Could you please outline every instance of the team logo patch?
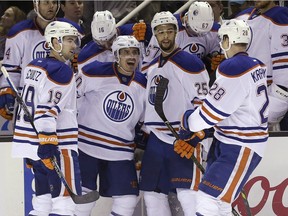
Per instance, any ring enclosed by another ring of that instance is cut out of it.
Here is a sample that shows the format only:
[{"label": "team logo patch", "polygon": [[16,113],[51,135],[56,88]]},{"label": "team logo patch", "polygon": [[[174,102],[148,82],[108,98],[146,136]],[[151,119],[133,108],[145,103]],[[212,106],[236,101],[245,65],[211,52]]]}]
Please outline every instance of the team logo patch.
[{"label": "team logo patch", "polygon": [[38,43],[33,50],[32,54],[33,59],[40,58],[46,58],[49,53],[50,49],[51,48],[48,48],[46,41],[42,41]]},{"label": "team logo patch", "polygon": [[103,104],[103,110],[106,116],[111,120],[115,122],[122,122],[128,119],[131,115],[134,109],[134,103],[131,97],[128,93],[120,91],[115,91],[106,96],[106,97]]},{"label": "team logo patch", "polygon": [[205,56],[206,50],[205,46],[202,45],[204,44],[196,43],[190,43],[192,44],[188,44],[184,47],[183,47],[182,51],[183,50],[192,54],[196,55],[200,58],[203,58]]},{"label": "team logo patch", "polygon": [[[157,75],[153,77],[151,81],[149,92],[148,99],[149,103],[154,106],[155,104],[155,100],[157,87],[159,83],[163,76],[159,75]],[[165,92],[164,99],[164,101],[167,96],[168,90],[168,88]]]}]

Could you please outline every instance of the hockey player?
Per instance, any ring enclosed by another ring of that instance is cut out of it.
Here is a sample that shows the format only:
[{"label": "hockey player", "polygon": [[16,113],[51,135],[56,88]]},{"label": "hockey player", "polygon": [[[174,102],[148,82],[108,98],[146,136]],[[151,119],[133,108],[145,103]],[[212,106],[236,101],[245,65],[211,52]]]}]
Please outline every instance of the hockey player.
[{"label": "hockey player", "polygon": [[[206,2],[195,2],[190,5],[188,12],[182,17],[179,13],[174,16],[178,19],[179,29],[179,33],[177,34],[176,43],[180,48],[188,52],[196,55],[201,59],[209,54],[220,50],[218,37],[217,34],[217,25],[213,26],[214,22],[214,17],[212,9],[210,5]],[[145,66],[146,66],[155,58],[160,55],[161,52],[155,37],[152,37],[150,42],[147,48],[146,54],[143,61]],[[209,31],[213,28],[213,31]],[[145,70],[146,68],[142,68]]]},{"label": "hockey player", "polygon": [[[195,207],[194,200],[195,195],[201,175],[199,169],[195,169],[192,160],[184,160],[176,154],[173,149],[173,138],[164,123],[155,111],[154,107],[155,91],[160,79],[164,77],[170,80],[164,102],[164,110],[167,115],[167,119],[179,130],[181,115],[186,109],[195,107],[208,92],[208,85],[209,79],[208,74],[202,61],[196,56],[184,51],[177,47],[176,42],[176,36],[178,32],[178,26],[177,19],[169,12],[156,13],[151,23],[152,31],[158,42],[162,54],[151,62],[146,72],[147,76],[146,104],[144,123],[150,133],[149,138],[142,162],[142,168],[140,174],[140,189],[144,191],[144,198],[148,215],[163,215],[167,216],[171,215],[167,195],[170,190],[177,190],[177,195],[186,216],[195,215]],[[198,148],[196,157],[201,158],[201,149]]]},{"label": "hockey player", "polygon": [[[83,67],[81,72],[83,80],[79,90],[81,101],[78,108],[79,112],[78,120],[79,126],[79,158],[81,171],[83,192],[87,192],[98,189],[101,196],[108,197],[112,197],[113,201],[112,210],[110,215],[119,215],[132,216],[135,207],[137,203],[138,187],[138,183],[133,155],[135,146],[134,141],[135,131],[134,129],[139,120],[143,122],[144,106],[144,99],[146,83],[146,78],[142,73],[136,70],[140,59],[140,46],[138,41],[132,36],[118,36],[112,46],[112,52],[115,56],[116,61],[110,62],[103,62],[95,61]],[[95,203],[91,203],[77,206],[76,216],[89,216]],[[99,187],[96,183],[99,175]]]},{"label": "hockey player", "polygon": [[93,40],[88,43],[81,51],[78,57],[78,69],[80,72],[82,67],[96,60],[102,62],[111,62],[115,60],[114,56],[111,50],[112,43],[116,39],[117,35],[130,35],[133,33],[132,29],[132,25],[116,28],[116,24],[115,19],[112,14],[112,13],[106,10],[107,11],[99,11],[95,12],[91,25],[91,29],[92,35]]},{"label": "hockey player", "polygon": [[195,132],[209,128],[214,127],[215,131],[214,135],[216,139],[210,150],[206,170],[199,186],[199,190],[197,193],[197,215],[214,216],[225,215],[231,215],[231,204],[245,184],[251,174],[262,159],[267,142],[268,136],[267,118],[268,116],[268,108],[267,81],[266,77],[267,73],[267,68],[261,61],[255,58],[251,57],[245,52],[248,44],[250,43],[251,35],[249,27],[245,21],[233,19],[222,24],[218,32],[221,39],[221,47],[227,59],[220,64],[217,70],[217,78],[206,97],[202,105],[194,110],[187,110],[183,115],[181,131],[190,131]]},{"label": "hockey player", "polygon": [[[36,59],[29,63],[23,71],[22,97],[31,113],[33,119],[29,119],[21,107],[17,115],[14,135],[13,138],[12,157],[27,158],[33,170],[35,181],[35,195],[32,200],[33,210],[28,214],[32,216],[39,215],[59,216],[74,215],[75,205],[54,169],[50,159],[55,156],[66,178],[74,192],[79,194],[81,192],[80,177],[77,148],[78,128],[76,116],[76,87],[73,72],[64,62],[70,59],[79,45],[79,37],[78,30],[66,22],[55,21],[48,24],[45,30],[45,36],[47,44],[47,48],[52,48],[49,57]],[[37,132],[32,128],[30,121],[33,121]]]},{"label": "hockey player", "polygon": [[268,121],[273,125],[278,124],[288,110],[288,78],[287,73],[288,61],[288,55],[287,51],[288,43],[288,8],[284,7],[276,6],[273,0],[266,1],[255,0],[255,7],[247,9],[240,13],[237,19],[242,19],[247,21],[251,28],[253,35],[251,43],[249,46],[247,51],[249,55],[257,58],[263,62],[267,67],[267,75],[269,87],[269,93],[270,108]]},{"label": "hockey player", "polygon": [[[54,1],[50,0],[46,1],[38,0],[33,0],[34,5],[34,9],[37,14],[36,18],[32,20],[25,20],[13,26],[7,36],[3,64],[7,69],[12,79],[16,85],[21,90],[23,87],[24,78],[22,73],[27,64],[33,60],[33,59],[46,57],[49,52],[49,48],[45,45],[44,30],[47,25],[54,20],[60,7],[60,0]],[[3,75],[0,79],[0,115],[7,119],[11,120],[14,107],[14,98],[11,97],[12,91],[8,86],[9,86]],[[77,24],[73,23],[74,27],[81,31]],[[62,18],[57,20],[68,21]]]}]

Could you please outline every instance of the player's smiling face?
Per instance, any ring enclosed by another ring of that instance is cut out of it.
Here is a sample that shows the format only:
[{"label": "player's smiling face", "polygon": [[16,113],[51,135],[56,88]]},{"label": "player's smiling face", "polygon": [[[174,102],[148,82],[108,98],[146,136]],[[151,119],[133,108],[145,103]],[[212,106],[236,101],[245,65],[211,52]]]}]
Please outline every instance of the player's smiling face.
[{"label": "player's smiling face", "polygon": [[50,20],[54,18],[56,14],[58,7],[57,1],[47,0],[49,1],[39,1],[39,12],[43,17],[44,18],[48,20]]},{"label": "player's smiling face", "polygon": [[139,61],[140,53],[139,49],[134,47],[129,47],[131,48],[124,48],[119,50],[119,65],[127,72],[131,72],[131,74],[134,72],[138,65]]},{"label": "player's smiling face", "polygon": [[177,32],[174,24],[166,24],[164,25],[160,25],[156,27],[155,31],[155,35],[159,45],[162,51],[163,50],[165,52],[172,52],[175,47],[175,40]]}]

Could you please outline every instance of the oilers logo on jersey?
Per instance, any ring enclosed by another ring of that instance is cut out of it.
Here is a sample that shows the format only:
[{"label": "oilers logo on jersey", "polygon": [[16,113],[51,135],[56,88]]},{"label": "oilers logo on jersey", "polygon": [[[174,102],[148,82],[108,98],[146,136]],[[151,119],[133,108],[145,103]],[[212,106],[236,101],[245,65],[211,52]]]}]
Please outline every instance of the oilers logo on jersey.
[{"label": "oilers logo on jersey", "polygon": [[39,42],[34,48],[32,54],[33,59],[40,58],[46,58],[49,53],[50,50],[47,45],[44,39],[43,41]]},{"label": "oilers logo on jersey", "polygon": [[134,103],[130,95],[126,92],[120,91],[119,90],[111,93],[107,96],[105,97],[103,105],[103,109],[106,116],[111,120],[115,122],[122,122],[126,120],[130,117],[133,112],[134,108]]},{"label": "oilers logo on jersey", "polygon": [[[155,75],[151,80],[151,84],[150,86],[148,99],[149,103],[153,106],[155,105],[155,100],[157,87],[159,83],[163,76],[161,75]],[[165,92],[165,94],[163,99],[164,101],[167,96],[168,88]]]},{"label": "oilers logo on jersey", "polygon": [[206,53],[206,49],[204,45],[203,47],[203,44],[197,43],[189,43],[191,44],[187,44],[185,47],[184,46],[182,50],[189,52],[189,53],[197,55],[197,57],[201,58],[205,57]]}]

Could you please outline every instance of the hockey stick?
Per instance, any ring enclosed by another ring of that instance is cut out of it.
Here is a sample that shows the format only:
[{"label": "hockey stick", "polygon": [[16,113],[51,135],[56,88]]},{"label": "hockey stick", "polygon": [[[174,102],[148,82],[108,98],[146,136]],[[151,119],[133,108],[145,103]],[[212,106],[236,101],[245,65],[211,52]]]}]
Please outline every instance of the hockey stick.
[{"label": "hockey stick", "polygon": [[[66,180],[62,171],[57,163],[56,157],[54,156],[51,160],[52,163],[58,176],[68,192],[75,204],[81,204],[90,203],[95,201],[99,199],[99,195],[98,191],[92,191],[84,195],[78,195],[74,193],[69,185]],[[32,115],[30,113],[27,106],[18,92],[7,71],[5,67],[3,66],[2,65],[1,70],[8,83],[12,89],[15,93],[17,102],[18,102],[27,116],[32,127],[35,131],[38,136],[38,132],[34,124]]]},{"label": "hockey stick", "polygon": [[[154,106],[155,110],[159,116],[164,122],[165,124],[172,133],[175,138],[178,139],[179,139],[179,135],[178,134],[171,124],[167,119],[163,110],[163,104],[164,100],[165,92],[167,88],[169,81],[167,78],[162,77],[157,87],[156,92],[155,100],[155,104]],[[245,193],[242,188],[240,193],[243,199],[244,204],[246,209],[246,212],[248,216],[252,216],[251,210],[248,202],[247,197]],[[195,164],[200,170],[203,174],[205,171],[205,169],[204,168],[193,154],[192,154],[191,158]],[[232,212],[234,216],[240,216],[238,212],[232,207]]]},{"label": "hockey stick", "polygon": [[[167,88],[169,81],[167,78],[162,77],[157,87],[155,99],[155,104],[154,106],[155,110],[159,116],[164,122],[165,124],[172,133],[173,135],[176,139],[180,139],[178,134],[167,119],[164,113],[163,108],[163,104],[165,92]],[[203,174],[205,171],[205,169],[204,168],[193,154],[192,154],[191,158],[195,164],[200,170]]]}]

